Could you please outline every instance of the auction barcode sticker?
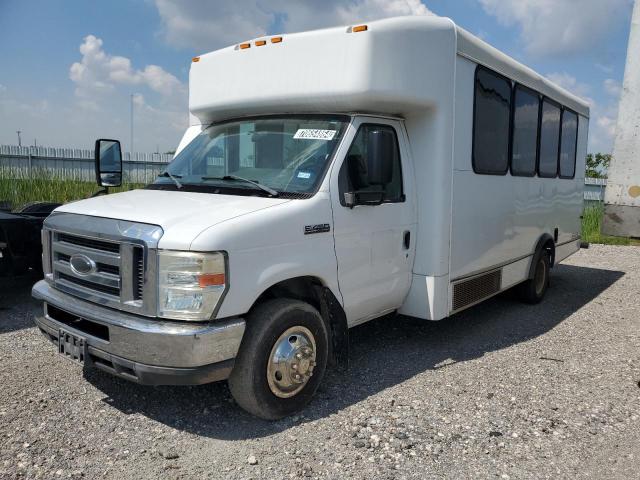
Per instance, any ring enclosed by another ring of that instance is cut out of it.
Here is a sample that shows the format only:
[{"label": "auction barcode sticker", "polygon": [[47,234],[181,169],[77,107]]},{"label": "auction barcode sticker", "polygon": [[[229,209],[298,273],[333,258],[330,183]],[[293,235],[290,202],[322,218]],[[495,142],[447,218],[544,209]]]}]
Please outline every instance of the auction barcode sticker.
[{"label": "auction barcode sticker", "polygon": [[293,138],[296,139],[326,140],[327,141],[332,140],[334,137],[336,132],[335,130],[313,129],[298,129]]}]

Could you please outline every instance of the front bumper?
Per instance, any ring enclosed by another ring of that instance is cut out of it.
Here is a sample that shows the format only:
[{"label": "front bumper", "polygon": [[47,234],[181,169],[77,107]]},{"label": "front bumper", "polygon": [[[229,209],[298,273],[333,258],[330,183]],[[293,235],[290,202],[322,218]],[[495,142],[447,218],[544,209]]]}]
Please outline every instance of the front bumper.
[{"label": "front bumper", "polygon": [[46,281],[40,281],[33,287],[32,296],[44,302],[44,315],[35,319],[37,325],[50,340],[57,344],[60,328],[85,338],[89,356],[86,363],[113,374],[142,384],[169,385],[201,384],[224,379],[229,376],[245,329],[245,321],[241,319],[203,323],[178,322],[153,319],[119,311],[84,301],[52,288]]}]

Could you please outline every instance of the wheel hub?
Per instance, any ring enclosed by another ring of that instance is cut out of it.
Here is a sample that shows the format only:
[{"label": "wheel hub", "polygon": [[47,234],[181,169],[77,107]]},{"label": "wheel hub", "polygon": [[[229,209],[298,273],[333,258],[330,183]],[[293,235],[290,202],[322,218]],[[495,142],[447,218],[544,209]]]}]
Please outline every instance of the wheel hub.
[{"label": "wheel hub", "polygon": [[288,329],[277,339],[271,351],[267,368],[267,378],[270,389],[277,397],[286,398],[293,396],[302,390],[313,374],[313,370],[316,364],[316,346],[314,336],[306,327],[296,326]]}]

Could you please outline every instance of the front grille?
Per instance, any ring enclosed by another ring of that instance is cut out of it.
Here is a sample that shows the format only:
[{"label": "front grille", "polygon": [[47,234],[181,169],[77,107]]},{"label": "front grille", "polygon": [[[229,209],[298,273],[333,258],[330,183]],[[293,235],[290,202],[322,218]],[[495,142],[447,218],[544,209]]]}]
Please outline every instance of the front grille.
[{"label": "front grille", "polygon": [[44,222],[43,237],[43,264],[45,268],[45,278],[54,288],[86,301],[148,317],[155,317],[157,304],[156,282],[157,256],[157,246],[163,232],[160,226],[121,220],[64,213],[54,213]]},{"label": "front grille", "polygon": [[[122,283],[120,274],[121,262],[121,244],[114,242],[58,232],[54,232],[52,244],[53,279],[57,287],[85,298],[94,296],[119,302],[121,298],[121,287]],[[91,261],[95,267],[90,273],[80,274],[72,268],[71,258],[78,253]]]}]

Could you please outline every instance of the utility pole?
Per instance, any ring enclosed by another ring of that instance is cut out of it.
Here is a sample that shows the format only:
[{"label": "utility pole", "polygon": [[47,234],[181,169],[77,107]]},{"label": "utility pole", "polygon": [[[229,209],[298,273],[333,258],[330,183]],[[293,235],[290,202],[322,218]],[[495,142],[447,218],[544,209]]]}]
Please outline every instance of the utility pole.
[{"label": "utility pole", "polygon": [[640,57],[638,53],[640,49],[640,1],[636,0],[633,11],[622,92],[620,101],[615,140],[611,164],[609,168],[607,186],[605,192],[605,212],[602,229],[604,234],[631,237],[640,237]]},{"label": "utility pole", "polygon": [[20,130],[16,131],[16,132],[18,136],[18,146],[21,147],[21,135],[22,131]]},{"label": "utility pole", "polygon": [[133,155],[134,147],[134,94],[130,94],[130,141],[131,155]]}]

